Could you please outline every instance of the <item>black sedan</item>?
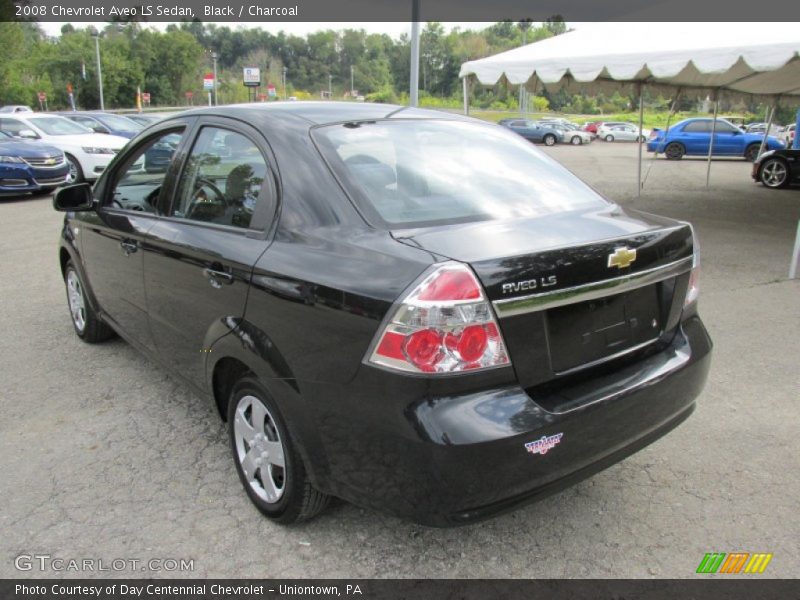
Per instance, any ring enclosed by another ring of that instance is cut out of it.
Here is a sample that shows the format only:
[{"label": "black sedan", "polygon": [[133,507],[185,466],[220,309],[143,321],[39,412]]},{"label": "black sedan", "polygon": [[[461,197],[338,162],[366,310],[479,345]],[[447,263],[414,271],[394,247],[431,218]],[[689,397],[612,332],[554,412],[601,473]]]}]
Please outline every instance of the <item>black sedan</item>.
[{"label": "black sedan", "polygon": [[760,181],[764,186],[775,189],[785,187],[792,183],[800,183],[800,150],[787,148],[765,152],[753,163],[752,176],[755,181]]},{"label": "black sedan", "polygon": [[[73,326],[80,339],[93,344],[117,334],[205,395],[228,425],[233,462],[247,495],[265,515],[283,524],[306,519],[321,511],[331,495],[435,526],[464,524],[551,494],[625,458],[671,430],[690,415],[708,374],[712,344],[697,313],[698,265],[694,235],[689,224],[624,209],[604,199],[552,159],[504,128],[453,115],[384,104],[295,103],[204,108],[163,119],[132,140],[116,157],[93,189],[84,183],[59,191],[54,207],[66,213],[58,255]],[[176,148],[165,171],[147,172],[140,157],[166,139]]]},{"label": "black sedan", "polygon": [[562,130],[550,124],[533,121],[525,119],[503,119],[498,122],[498,124],[509,129],[517,134],[530,141],[536,143],[542,143],[548,146],[554,145],[565,140],[565,135]]}]

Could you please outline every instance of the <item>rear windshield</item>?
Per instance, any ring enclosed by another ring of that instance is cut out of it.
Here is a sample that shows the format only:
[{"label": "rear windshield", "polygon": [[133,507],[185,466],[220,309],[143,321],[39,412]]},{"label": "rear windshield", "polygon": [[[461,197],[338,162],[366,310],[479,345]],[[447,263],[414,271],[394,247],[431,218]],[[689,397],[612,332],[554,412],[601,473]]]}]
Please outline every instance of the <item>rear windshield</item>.
[{"label": "rear windshield", "polygon": [[362,204],[368,218],[376,213],[389,227],[416,227],[461,222],[532,217],[608,204],[600,196],[563,167],[515,133],[496,126],[454,121],[396,119],[373,122],[341,124],[317,128],[313,134],[325,155],[357,203]]}]

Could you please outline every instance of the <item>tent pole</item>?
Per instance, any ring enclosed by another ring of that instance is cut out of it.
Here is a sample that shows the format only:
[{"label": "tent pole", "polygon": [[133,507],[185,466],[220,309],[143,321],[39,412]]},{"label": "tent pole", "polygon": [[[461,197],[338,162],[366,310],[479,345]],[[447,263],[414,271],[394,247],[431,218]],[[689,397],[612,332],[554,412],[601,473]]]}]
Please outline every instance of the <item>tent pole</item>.
[{"label": "tent pole", "polygon": [[761,142],[757,156],[760,157],[764,151],[766,146],[767,141],[767,137],[771,129],[778,101],[777,95],[774,100],[771,108],[769,111],[769,115],[765,132]]},{"label": "tent pole", "polygon": [[718,111],[718,106],[719,102],[718,95],[719,90],[715,90],[714,95],[714,115],[712,125],[711,136],[707,161],[707,168],[706,187],[709,187],[710,181],[710,176],[711,162],[713,153]]},{"label": "tent pole", "polygon": [[[678,102],[684,88],[678,87],[677,90],[676,95],[671,105],[670,111],[668,114],[664,135],[665,141],[668,136],[671,120],[676,110]],[[653,155],[653,159],[649,163],[648,169],[644,176],[644,180],[642,183],[642,187],[649,177],[649,174],[658,155],[658,146],[656,146],[656,150]]]},{"label": "tent pole", "polygon": [[[638,152],[637,190],[637,197],[641,197],[642,187],[642,150],[643,142],[637,138]],[[639,124],[638,135],[640,139],[642,137],[643,117],[643,93],[642,91],[643,87],[641,82],[638,87],[639,97]]]},{"label": "tent pole", "polygon": [[469,115],[469,92],[468,75],[465,75],[462,80],[463,86],[462,84],[463,94],[463,105],[464,115]]}]

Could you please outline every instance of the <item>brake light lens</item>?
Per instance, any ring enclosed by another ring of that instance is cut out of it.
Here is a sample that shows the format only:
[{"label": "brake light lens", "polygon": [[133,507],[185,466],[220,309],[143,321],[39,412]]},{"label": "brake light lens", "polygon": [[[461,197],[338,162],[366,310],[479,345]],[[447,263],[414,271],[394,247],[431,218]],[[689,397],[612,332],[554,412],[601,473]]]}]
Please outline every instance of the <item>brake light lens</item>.
[{"label": "brake light lens", "polygon": [[448,262],[434,267],[422,277],[420,282],[403,298],[379,333],[367,362],[405,372],[434,374],[464,372],[510,364],[507,350],[492,310],[475,275],[468,267],[460,263]]}]

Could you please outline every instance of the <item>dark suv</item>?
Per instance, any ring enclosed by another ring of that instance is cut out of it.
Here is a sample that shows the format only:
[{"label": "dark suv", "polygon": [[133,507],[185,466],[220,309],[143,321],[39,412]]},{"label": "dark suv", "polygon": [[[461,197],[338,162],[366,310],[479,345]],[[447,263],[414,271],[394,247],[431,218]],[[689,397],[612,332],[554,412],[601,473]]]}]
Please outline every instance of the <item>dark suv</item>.
[{"label": "dark suv", "polygon": [[[463,524],[547,495],[615,463],[658,438],[688,417],[708,375],[711,343],[697,312],[697,254],[690,225],[621,208],[605,199],[523,139],[504,128],[453,115],[384,105],[321,103],[278,103],[271,105],[200,109],[162,120],[135,138],[114,160],[92,190],[86,183],[61,190],[53,203],[66,213],[59,253],[75,332],[86,342],[99,342],[116,333],[210,398],[228,424],[235,467],[250,498],[263,513],[283,523],[314,516],[332,495],[432,525]],[[143,167],[144,153],[167,140],[174,149],[168,167],[157,172]]]}]

